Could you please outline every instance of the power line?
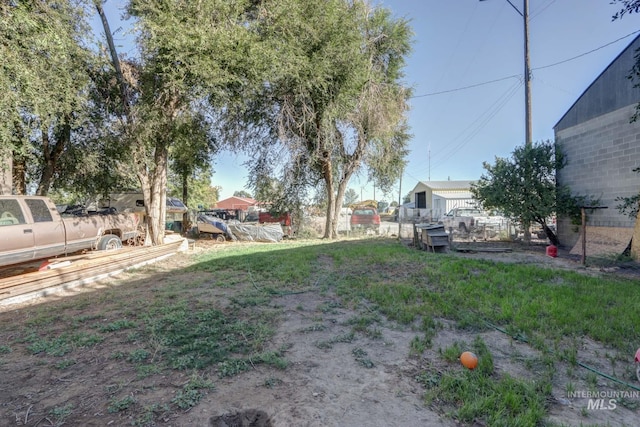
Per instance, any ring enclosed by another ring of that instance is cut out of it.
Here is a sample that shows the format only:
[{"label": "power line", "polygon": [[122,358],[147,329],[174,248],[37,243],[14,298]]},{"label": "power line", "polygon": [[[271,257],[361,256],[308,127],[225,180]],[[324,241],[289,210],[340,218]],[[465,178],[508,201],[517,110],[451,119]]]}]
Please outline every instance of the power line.
[{"label": "power line", "polygon": [[548,0],[548,2],[545,6],[544,4],[530,14],[530,21],[537,17],[537,16],[541,14],[557,0]]},{"label": "power line", "polygon": [[[437,169],[459,152],[463,147],[473,140],[473,139],[505,106],[523,84],[521,80],[513,85],[506,91],[488,108],[469,125],[448,143],[449,148],[443,151],[437,152],[433,159],[431,159],[438,164],[431,169]],[[420,172],[421,174],[424,169],[421,169]]]},{"label": "power line", "polygon": [[558,62],[544,66],[532,68],[532,70],[538,70],[548,68],[568,62],[574,60],[592,53],[611,45],[631,36],[640,32],[640,30],[637,30],[613,41],[604,45],[589,51],[568,59]]},{"label": "power line", "polygon": [[443,157],[441,157],[436,166],[431,169],[436,169],[448,161],[453,157],[458,154],[461,149],[474,139],[477,134],[488,125],[489,122],[505,107],[512,97],[516,94],[518,90],[523,84],[521,81],[513,86],[498,99],[490,109],[486,112],[484,117],[480,116],[473,125],[473,129],[469,129],[470,133],[465,137],[455,146],[445,152]]},{"label": "power line", "polygon": [[411,98],[418,98],[439,95],[469,89],[498,82],[506,80],[513,78],[520,78],[520,75],[513,75],[505,77],[485,82],[467,86],[453,89],[436,92],[419,95],[412,96]]},{"label": "power line", "polygon": [[[521,78],[521,75],[511,75],[505,77],[480,83],[452,89],[418,95],[413,96],[410,98],[419,98],[440,95],[474,88],[499,82],[513,78]],[[544,69],[563,64],[574,60],[595,52],[618,42],[640,32],[640,30],[637,30],[606,44],[571,58],[544,66],[532,68],[531,71]]]}]

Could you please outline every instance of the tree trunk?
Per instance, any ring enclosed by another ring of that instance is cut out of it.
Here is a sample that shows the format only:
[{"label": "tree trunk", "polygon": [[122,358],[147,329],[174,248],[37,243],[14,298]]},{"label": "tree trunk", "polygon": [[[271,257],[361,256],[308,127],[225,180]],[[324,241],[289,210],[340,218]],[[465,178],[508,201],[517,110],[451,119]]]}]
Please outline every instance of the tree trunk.
[{"label": "tree trunk", "polygon": [[0,195],[11,195],[13,187],[13,181],[12,176],[13,170],[12,165],[13,167],[12,153],[9,149],[6,152],[0,153]]},{"label": "tree trunk", "polygon": [[333,225],[334,227],[334,235],[338,236],[337,228],[338,224],[338,218],[340,218],[341,209],[346,191],[351,175],[351,173],[346,172],[338,184],[338,190],[336,196]]},{"label": "tree trunk", "polygon": [[116,77],[118,81],[122,99],[124,112],[128,117],[130,104],[129,101],[129,94],[127,87],[121,68],[119,60],[109,25],[107,18],[102,7],[102,0],[94,0],[94,4],[101,19],[107,42],[112,60],[113,65],[116,72]]},{"label": "tree trunk", "polygon": [[630,252],[631,258],[637,261],[640,261],[640,209],[636,218],[634,229],[631,242],[631,248]]},{"label": "tree trunk", "polygon": [[544,230],[546,235],[549,239],[552,245],[557,246],[559,245],[559,240],[557,236],[546,224],[542,224]]},{"label": "tree trunk", "polygon": [[153,245],[158,245],[163,243],[164,238],[166,211],[166,197],[167,167],[168,151],[165,143],[157,143],[155,148],[154,163],[154,168],[149,172],[144,162],[139,162],[138,175],[142,188],[145,207],[145,224],[147,227],[147,243]]},{"label": "tree trunk", "polygon": [[26,165],[24,156],[13,154],[13,173],[12,177],[16,194],[21,195],[26,195]]},{"label": "tree trunk", "polygon": [[41,178],[37,189],[36,194],[40,196],[46,196],[51,187],[56,170],[58,166],[58,161],[62,155],[65,147],[69,142],[71,137],[71,126],[65,121],[60,131],[56,133],[56,139],[55,144],[51,148],[47,130],[48,129],[42,129],[43,141],[43,151],[44,161]]},{"label": "tree trunk", "polygon": [[323,238],[332,239],[336,238],[337,234],[336,232],[337,226],[335,219],[335,207],[334,184],[332,169],[332,163],[328,155],[325,155],[323,159],[322,173],[325,182],[327,198],[326,221],[325,226],[325,230]]},{"label": "tree trunk", "polygon": [[[188,181],[189,175],[184,172],[182,179],[182,201],[186,206],[188,199]],[[183,214],[182,225],[182,234],[186,233],[191,227],[189,216],[189,212],[188,211]]]}]

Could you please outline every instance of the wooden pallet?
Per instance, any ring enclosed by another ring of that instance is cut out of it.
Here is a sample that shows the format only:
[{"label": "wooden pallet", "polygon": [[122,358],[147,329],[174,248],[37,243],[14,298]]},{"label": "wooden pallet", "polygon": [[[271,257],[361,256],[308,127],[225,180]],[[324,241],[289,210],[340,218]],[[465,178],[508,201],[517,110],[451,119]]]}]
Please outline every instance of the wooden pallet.
[{"label": "wooden pallet", "polygon": [[[113,251],[103,251],[91,252],[86,254],[48,260],[53,268],[30,272],[0,279],[0,305],[7,305],[25,301],[36,297],[49,295],[57,291],[84,285],[111,276],[118,274],[125,270],[151,262],[175,254],[182,242],[178,241],[161,245],[146,247],[128,247]],[[59,267],[55,268],[55,263],[65,263]]]}]

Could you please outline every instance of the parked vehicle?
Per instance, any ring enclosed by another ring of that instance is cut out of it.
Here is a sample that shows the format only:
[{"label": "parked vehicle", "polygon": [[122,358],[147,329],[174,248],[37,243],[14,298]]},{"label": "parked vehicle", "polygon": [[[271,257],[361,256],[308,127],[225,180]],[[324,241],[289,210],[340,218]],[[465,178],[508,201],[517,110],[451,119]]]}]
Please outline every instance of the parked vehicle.
[{"label": "parked vehicle", "polygon": [[261,224],[275,223],[279,223],[282,227],[285,237],[289,238],[293,238],[295,233],[294,234],[293,220],[291,214],[288,212],[282,214],[278,216],[274,216],[267,212],[262,212],[262,211],[258,213],[258,222]]},{"label": "parked vehicle", "polygon": [[197,228],[198,232],[201,236],[204,235],[216,240],[217,242],[222,243],[228,240],[236,240],[234,236],[229,229],[226,223],[218,216],[218,212],[212,211],[199,211],[197,217]]},{"label": "parked vehicle", "polygon": [[[142,192],[125,192],[123,193],[114,193],[110,194],[108,199],[102,202],[103,207],[115,208],[119,212],[134,212],[145,215],[145,206]],[[166,196],[166,206],[165,229],[178,232],[183,232],[183,216],[188,210],[187,206],[178,198]]]},{"label": "parked vehicle", "polygon": [[379,235],[379,231],[381,220],[376,208],[371,206],[356,206],[352,208],[352,213],[350,217],[350,225],[352,231],[363,231],[372,230]]},{"label": "parked vehicle", "polygon": [[452,209],[439,220],[438,223],[444,225],[446,231],[447,230],[452,229],[467,233],[474,227],[476,226],[476,219],[486,215],[479,209],[475,208],[468,208],[456,208]]},{"label": "parked vehicle", "polygon": [[76,210],[75,214],[62,216],[50,198],[37,196],[14,196],[0,196],[0,266],[9,265],[34,260],[68,254],[82,250],[105,250],[121,248],[124,242],[135,244],[141,234],[138,228],[140,217],[134,213],[114,214],[111,210],[97,211],[90,215],[85,211]]},{"label": "parked vehicle", "polygon": [[500,215],[492,215],[480,209],[471,207],[453,208],[437,222],[444,225],[446,230],[452,229],[457,232],[467,234],[471,233],[476,237],[491,238],[495,237],[498,233],[506,233],[509,235],[517,234],[514,228],[514,224],[506,218]]}]

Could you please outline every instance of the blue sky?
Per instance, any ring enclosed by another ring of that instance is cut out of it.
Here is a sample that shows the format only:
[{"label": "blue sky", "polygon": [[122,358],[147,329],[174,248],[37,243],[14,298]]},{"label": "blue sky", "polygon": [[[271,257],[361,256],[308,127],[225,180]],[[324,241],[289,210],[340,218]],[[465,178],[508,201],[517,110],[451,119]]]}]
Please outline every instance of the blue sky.
[{"label": "blue sky", "polygon": [[[390,9],[395,17],[408,19],[414,31],[413,53],[407,59],[405,83],[414,90],[409,117],[412,137],[408,162],[402,181],[402,195],[407,194],[420,180],[476,180],[483,172],[482,161],[493,163],[495,157],[508,157],[515,147],[523,144],[525,137],[525,120],[523,74],[523,18],[505,0],[373,0],[376,4]],[[532,125],[533,141],[552,140],[554,126],[582,93],[632,40],[640,29],[640,15],[629,15],[612,23],[611,17],[620,7],[609,4],[609,0],[529,0]],[[213,183],[222,187],[221,198],[230,197],[234,191],[243,189],[247,179],[243,156],[224,152],[215,161]],[[125,0],[108,0],[105,7],[113,31],[121,25],[119,9]],[[350,186],[365,199],[374,198],[373,184],[354,177]],[[398,192],[384,196],[378,191],[375,195],[378,200],[398,200]],[[522,11],[523,0],[511,0]],[[116,39],[124,42],[124,36],[116,35]]]}]

